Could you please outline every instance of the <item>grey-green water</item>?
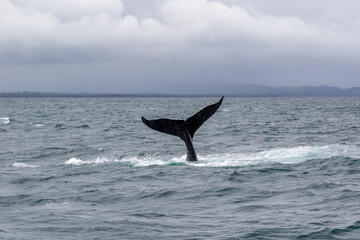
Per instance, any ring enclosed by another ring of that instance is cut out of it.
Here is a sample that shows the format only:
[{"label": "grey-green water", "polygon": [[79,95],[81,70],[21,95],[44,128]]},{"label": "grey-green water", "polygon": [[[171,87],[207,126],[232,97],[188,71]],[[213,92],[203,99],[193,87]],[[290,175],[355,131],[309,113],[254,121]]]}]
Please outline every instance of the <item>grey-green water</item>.
[{"label": "grey-green water", "polygon": [[186,147],[180,139],[151,130],[140,121],[141,116],[151,119],[160,118],[185,119],[204,107],[219,100],[214,98],[98,98],[20,99],[0,99],[0,238],[9,239],[360,239],[360,98],[225,98],[220,110],[195,133],[194,145],[199,157],[199,163],[185,163]]}]

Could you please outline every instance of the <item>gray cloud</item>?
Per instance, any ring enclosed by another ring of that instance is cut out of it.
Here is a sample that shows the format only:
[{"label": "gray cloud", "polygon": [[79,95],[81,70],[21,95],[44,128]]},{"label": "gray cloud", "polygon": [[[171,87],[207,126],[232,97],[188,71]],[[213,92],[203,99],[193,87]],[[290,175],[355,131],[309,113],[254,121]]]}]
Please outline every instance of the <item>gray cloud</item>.
[{"label": "gray cloud", "polygon": [[[355,64],[360,55],[360,20],[355,9],[359,9],[360,5],[357,1],[312,1],[306,0],[299,2],[280,0],[270,2],[243,0],[236,1],[228,0],[217,1],[201,0],[160,0],[144,5],[138,1],[120,0],[81,0],[77,1],[65,0],[11,0],[0,0],[0,60],[2,64],[3,78],[17,79],[12,72],[15,66],[25,65],[29,72],[34,72],[33,79],[41,67],[30,67],[36,65],[44,65],[56,72],[49,64],[57,65],[56,69],[67,69],[75,75],[88,67],[78,67],[88,63],[91,69],[106,70],[109,83],[127,90],[146,85],[145,79],[154,83],[164,82],[172,79],[183,80],[173,76],[178,73],[188,80],[222,78],[230,82],[248,83],[253,82],[271,85],[300,85],[304,83],[327,84],[342,86],[355,85],[357,74]],[[116,75],[124,77],[121,84],[114,81]],[[341,76],[347,76],[346,80],[340,80]],[[96,79],[93,79],[91,85],[96,85]]]}]

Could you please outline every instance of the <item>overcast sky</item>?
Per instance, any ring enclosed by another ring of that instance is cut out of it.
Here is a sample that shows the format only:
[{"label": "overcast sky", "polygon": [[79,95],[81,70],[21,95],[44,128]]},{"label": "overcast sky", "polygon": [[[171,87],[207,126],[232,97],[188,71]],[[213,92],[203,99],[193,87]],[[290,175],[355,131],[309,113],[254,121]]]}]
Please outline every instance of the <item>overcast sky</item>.
[{"label": "overcast sky", "polygon": [[220,82],[235,84],[261,84],[269,86],[329,85],[346,88],[360,85],[360,0],[354,0],[200,0],[48,0],[0,0],[0,92],[15,91],[84,92],[128,93],[139,92],[155,92],[165,86],[178,86],[180,82],[189,86],[193,83]]}]

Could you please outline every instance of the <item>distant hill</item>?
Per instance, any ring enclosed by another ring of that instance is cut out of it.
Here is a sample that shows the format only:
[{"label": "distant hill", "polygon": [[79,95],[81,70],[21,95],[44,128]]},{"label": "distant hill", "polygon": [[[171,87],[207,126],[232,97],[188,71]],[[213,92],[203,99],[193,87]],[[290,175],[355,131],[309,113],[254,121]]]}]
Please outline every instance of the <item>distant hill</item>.
[{"label": "distant hill", "polygon": [[151,97],[157,95],[155,94],[116,94],[108,93],[110,94],[102,93],[62,93],[40,92],[36,92],[22,91],[20,92],[14,92],[0,93],[0,98],[50,98],[48,97],[55,98],[74,98],[95,97]]},{"label": "distant hill", "polygon": [[153,91],[157,93],[180,94],[209,95],[222,95],[248,97],[356,97],[360,97],[360,87],[356,87],[347,89],[342,89],[337,87],[325,86],[307,86],[293,87],[289,86],[283,87],[272,87],[261,85],[252,84],[240,85],[217,82],[198,82],[194,83],[188,82],[178,82],[171,85],[161,86]]},{"label": "distant hill", "polygon": [[0,93],[0,97],[4,98],[7,97],[17,97],[21,98],[38,97],[38,98],[45,97],[158,97],[181,96],[217,96],[221,95],[243,97],[360,97],[360,87],[356,87],[344,89],[328,86],[320,86],[282,87],[270,87],[266,86],[249,84],[247,85],[241,85],[217,83],[211,83],[203,85],[199,84],[195,85],[181,84],[156,90],[152,93],[126,94],[83,93],[55,93],[33,92],[24,91],[20,92]]},{"label": "distant hill", "polygon": [[313,87],[309,86],[303,86],[301,87],[284,87],[280,88],[285,92],[283,92],[283,96],[290,96],[309,97],[313,97],[311,96],[318,97],[353,97],[360,96],[360,89],[359,87],[347,89],[341,89],[336,87],[324,86]]}]

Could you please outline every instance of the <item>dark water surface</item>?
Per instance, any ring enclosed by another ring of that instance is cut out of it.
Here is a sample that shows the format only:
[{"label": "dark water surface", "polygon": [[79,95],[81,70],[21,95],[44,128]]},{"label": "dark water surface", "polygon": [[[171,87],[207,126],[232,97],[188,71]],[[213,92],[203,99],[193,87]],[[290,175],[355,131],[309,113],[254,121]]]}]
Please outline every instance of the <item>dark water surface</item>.
[{"label": "dark water surface", "polygon": [[226,98],[219,111],[202,126],[195,135],[194,144],[200,162],[192,163],[185,162],[186,149],[184,143],[175,137],[156,132],[146,127],[140,120],[141,115],[149,119],[162,118],[185,119],[202,108],[219,100],[214,98],[110,98],[16,99],[0,99],[0,239],[360,239],[360,98],[239,98]]}]

